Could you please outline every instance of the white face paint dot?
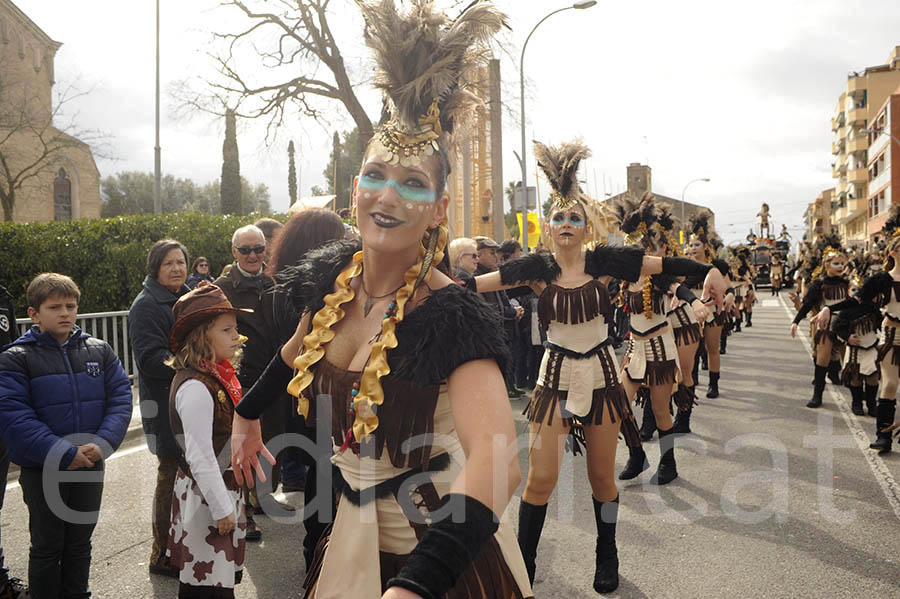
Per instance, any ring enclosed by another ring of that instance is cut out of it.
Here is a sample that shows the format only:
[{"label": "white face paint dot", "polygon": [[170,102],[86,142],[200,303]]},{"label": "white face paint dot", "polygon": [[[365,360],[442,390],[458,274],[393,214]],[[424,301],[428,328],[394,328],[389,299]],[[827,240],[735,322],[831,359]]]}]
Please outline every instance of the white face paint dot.
[{"label": "white face paint dot", "polygon": [[413,206],[411,203],[407,203],[406,206],[406,207],[408,210],[412,210]]},{"label": "white face paint dot", "polygon": [[421,204],[418,208],[418,209],[420,212],[424,211],[424,208],[426,208],[422,205]]},{"label": "white face paint dot", "polygon": [[368,199],[371,197],[371,193],[369,192],[365,192],[364,195],[365,198]]}]

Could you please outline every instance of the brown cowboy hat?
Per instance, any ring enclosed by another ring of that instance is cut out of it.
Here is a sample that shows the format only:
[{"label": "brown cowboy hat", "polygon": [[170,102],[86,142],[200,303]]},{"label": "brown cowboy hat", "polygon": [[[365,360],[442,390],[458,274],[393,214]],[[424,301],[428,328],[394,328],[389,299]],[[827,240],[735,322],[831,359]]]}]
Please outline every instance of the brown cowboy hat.
[{"label": "brown cowboy hat", "polygon": [[189,332],[201,324],[222,314],[243,312],[252,313],[253,309],[234,308],[224,293],[218,286],[202,281],[197,287],[179,298],[173,307],[175,322],[169,335],[169,347],[173,353],[179,350]]}]

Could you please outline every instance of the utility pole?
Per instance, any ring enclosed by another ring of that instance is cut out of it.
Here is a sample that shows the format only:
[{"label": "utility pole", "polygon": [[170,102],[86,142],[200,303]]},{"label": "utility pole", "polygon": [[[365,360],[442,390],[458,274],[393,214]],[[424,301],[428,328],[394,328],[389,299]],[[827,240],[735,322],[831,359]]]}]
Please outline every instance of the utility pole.
[{"label": "utility pole", "polygon": [[160,135],[160,44],[159,40],[160,22],[160,15],[159,0],[156,0],[156,60],[155,105],[155,145],[154,149],[155,153],[154,202],[154,213],[158,214],[162,212],[161,199],[161,158]]}]

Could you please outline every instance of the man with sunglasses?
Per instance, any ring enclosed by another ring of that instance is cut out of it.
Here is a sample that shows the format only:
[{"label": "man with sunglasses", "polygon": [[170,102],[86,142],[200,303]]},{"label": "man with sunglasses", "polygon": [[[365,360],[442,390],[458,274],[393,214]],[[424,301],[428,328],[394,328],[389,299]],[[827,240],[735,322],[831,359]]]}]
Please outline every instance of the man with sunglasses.
[{"label": "man with sunglasses", "polygon": [[[262,230],[254,225],[247,225],[236,230],[232,237],[232,253],[235,260],[230,269],[223,273],[215,282],[235,308],[251,308],[253,313],[237,312],[238,331],[249,339],[245,342],[241,367],[237,376],[245,395],[262,373],[279,347],[273,318],[272,295],[274,282],[265,272],[266,239]],[[284,432],[284,420],[282,406],[273,403],[272,410],[262,415],[261,422],[263,440],[267,441]],[[253,518],[254,508],[247,506],[247,541],[257,541],[262,538]],[[261,490],[256,504],[266,507],[280,507],[284,509],[288,507],[275,501],[270,495],[263,495]],[[280,465],[276,465],[269,478],[273,491],[279,485]]]}]

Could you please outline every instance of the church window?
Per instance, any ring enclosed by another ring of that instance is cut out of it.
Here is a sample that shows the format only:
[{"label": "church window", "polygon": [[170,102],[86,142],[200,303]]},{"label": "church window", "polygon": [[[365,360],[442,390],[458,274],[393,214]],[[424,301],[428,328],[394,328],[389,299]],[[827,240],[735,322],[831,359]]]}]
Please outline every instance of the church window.
[{"label": "church window", "polygon": [[64,169],[60,168],[54,181],[53,188],[54,212],[54,220],[72,220],[72,214],[71,183]]}]

